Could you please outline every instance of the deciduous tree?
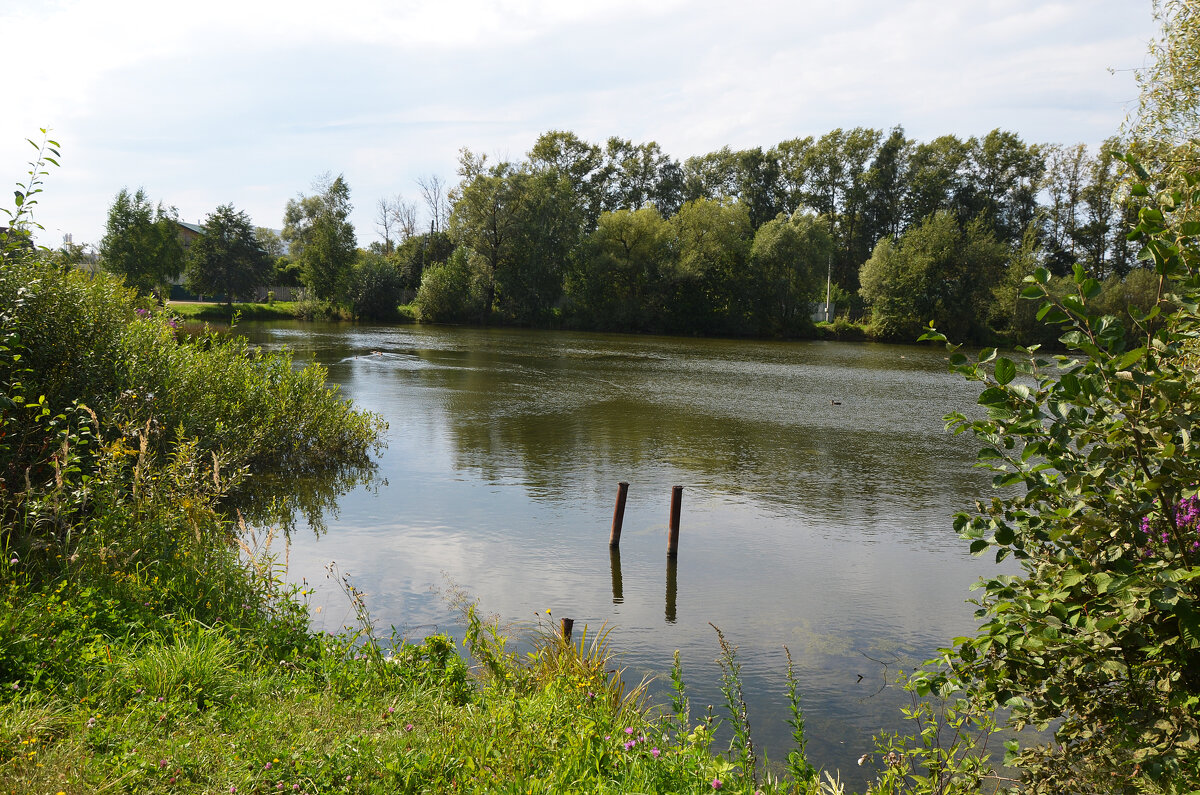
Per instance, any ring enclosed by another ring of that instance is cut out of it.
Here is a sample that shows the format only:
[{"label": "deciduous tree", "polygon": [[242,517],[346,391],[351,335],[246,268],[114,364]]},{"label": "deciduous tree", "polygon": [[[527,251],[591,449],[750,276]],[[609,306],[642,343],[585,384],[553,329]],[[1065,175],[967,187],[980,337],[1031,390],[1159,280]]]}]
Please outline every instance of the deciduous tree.
[{"label": "deciduous tree", "polygon": [[337,300],[347,286],[347,279],[356,256],[357,246],[354,228],[348,219],[352,207],[349,200],[349,188],[341,174],[332,179],[327,175],[315,181],[314,187],[318,192],[311,196],[300,195],[297,199],[289,200],[285,209],[283,237],[290,245],[291,256],[300,266],[302,280],[315,297],[321,300]]}]

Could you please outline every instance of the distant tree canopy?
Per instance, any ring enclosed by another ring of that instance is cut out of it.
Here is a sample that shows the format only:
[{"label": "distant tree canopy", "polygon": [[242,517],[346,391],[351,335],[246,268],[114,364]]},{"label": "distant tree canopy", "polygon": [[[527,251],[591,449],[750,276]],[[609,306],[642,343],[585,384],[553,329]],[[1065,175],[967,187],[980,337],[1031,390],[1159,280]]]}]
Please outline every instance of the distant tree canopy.
[{"label": "distant tree canopy", "polygon": [[678,162],[653,142],[638,143],[614,137],[595,145],[567,131],[549,131],[537,139],[524,160],[494,162],[463,149],[457,185],[451,189],[448,238],[432,258],[414,256],[429,247],[408,242],[389,257],[411,283],[459,246],[479,268],[472,278],[483,294],[479,317],[503,322],[566,324],[585,328],[741,335],[802,335],[811,333],[812,306],[825,296],[827,274],[841,314],[870,321],[879,335],[905,338],[930,320],[980,341],[1000,335],[1016,340],[1033,328],[1014,305],[1020,279],[1041,264],[1060,277],[1080,265],[1089,275],[1115,285],[1135,267],[1135,251],[1120,231],[1137,208],[1120,192],[1113,157],[1115,138],[1098,149],[1032,144],[1003,129],[968,139],[948,134],[925,142],[911,140],[899,126],[888,131],[856,127],[739,151],[727,147]]},{"label": "distant tree canopy", "polygon": [[236,297],[245,297],[256,288],[269,283],[274,275],[273,261],[260,244],[255,229],[246,213],[236,210],[230,203],[219,207],[207,216],[203,224],[204,234],[194,241],[188,250],[186,280],[189,289],[198,294],[223,294],[229,304]]},{"label": "distant tree canopy", "polygon": [[105,233],[100,244],[100,256],[103,267],[110,272],[124,276],[126,283],[142,294],[148,294],[179,275],[184,267],[184,253],[175,209],[166,207],[161,202],[154,207],[143,189],[139,189],[132,194],[126,189],[120,190],[109,208]]}]

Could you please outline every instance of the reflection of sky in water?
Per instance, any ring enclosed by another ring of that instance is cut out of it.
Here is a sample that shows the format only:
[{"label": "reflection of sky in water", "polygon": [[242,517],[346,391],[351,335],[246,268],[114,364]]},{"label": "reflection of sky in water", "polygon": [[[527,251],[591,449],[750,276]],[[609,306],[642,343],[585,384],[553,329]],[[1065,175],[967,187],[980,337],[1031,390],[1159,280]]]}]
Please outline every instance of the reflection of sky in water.
[{"label": "reflection of sky in water", "polygon": [[[331,558],[366,592],[377,624],[423,635],[436,628],[459,633],[438,589],[448,578],[505,620],[530,621],[547,606],[583,625],[613,624],[613,641],[633,679],[668,670],[673,650],[680,649],[694,705],[718,704],[715,622],[740,649],[756,738],[777,761],[786,755],[783,643],[795,657],[815,761],[840,766],[850,784],[859,773],[851,762],[870,747],[871,733],[898,726],[901,695],[884,680],[973,626],[969,584],[991,564],[969,556],[952,531],[951,514],[988,490],[988,476],[971,468],[973,444],[944,433],[942,415],[973,406],[976,388],[946,373],[942,350],[859,344],[714,341],[498,330],[341,326],[263,327],[242,326],[260,345],[289,345],[301,361],[315,356],[349,397],[389,420],[388,449],[379,462],[388,487],[346,495],[326,537],[298,536],[290,549],[290,575],[319,586],[317,625],[336,629],[352,615],[322,569]],[[675,605],[668,604],[665,541],[671,485],[685,485]],[[618,480],[631,482],[617,573],[606,542]]]}]

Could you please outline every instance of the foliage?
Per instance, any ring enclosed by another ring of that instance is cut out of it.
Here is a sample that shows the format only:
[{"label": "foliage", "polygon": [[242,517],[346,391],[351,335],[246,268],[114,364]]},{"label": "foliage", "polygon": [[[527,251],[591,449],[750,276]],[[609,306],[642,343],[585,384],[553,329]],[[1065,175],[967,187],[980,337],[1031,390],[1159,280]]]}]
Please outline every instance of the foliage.
[{"label": "foliage", "polygon": [[260,245],[254,228],[245,212],[237,211],[230,203],[219,207],[207,216],[203,225],[204,234],[192,243],[188,250],[186,279],[189,289],[198,294],[225,294],[227,304],[231,304],[235,296],[245,297],[256,288],[269,283],[274,271],[272,259]]},{"label": "foliage", "polygon": [[782,215],[760,226],[755,235],[749,254],[750,277],[753,281],[754,311],[755,324],[760,334],[793,335],[811,327],[810,308],[813,303],[824,298],[824,284],[827,264],[832,256],[832,240],[825,221],[810,215],[797,214],[789,218]]},{"label": "foliage", "polygon": [[25,257],[32,244],[32,230],[45,228],[31,218],[33,209],[38,202],[37,195],[42,192],[42,178],[48,175],[47,164],[58,165],[60,144],[49,138],[47,129],[42,129],[42,142],[25,139],[37,152],[36,156],[29,164],[28,179],[23,183],[17,183],[17,188],[14,192],[14,209],[0,208],[8,217],[8,225],[0,229],[0,263]]},{"label": "foliage", "polygon": [[984,317],[992,286],[999,277],[1006,259],[1005,249],[978,220],[962,227],[949,212],[938,212],[905,233],[896,242],[887,237],[877,245],[870,259],[863,265],[861,294],[872,304],[872,319],[883,337],[913,337],[922,319],[933,319],[958,336],[966,336],[980,317]]},{"label": "foliage", "polygon": [[633,211],[622,209],[601,214],[596,227],[584,241],[569,265],[564,287],[567,299],[567,311],[573,321],[585,327],[603,330],[632,330],[645,331],[653,329],[666,308],[662,274],[672,260],[672,239],[665,221],[655,207],[647,206]]},{"label": "foliage", "polygon": [[349,188],[341,174],[333,179],[326,175],[314,182],[315,196],[300,195],[297,199],[287,201],[282,239],[289,244],[290,256],[300,267],[302,281],[317,300],[330,301],[340,299],[346,287],[357,249],[354,227],[347,218],[352,208],[349,199]]},{"label": "foliage", "polygon": [[471,257],[464,248],[457,248],[444,264],[433,264],[426,267],[414,302],[421,320],[427,322],[460,322],[477,319],[487,312],[487,298],[490,282],[484,266],[477,257]]},{"label": "foliage", "polygon": [[[994,576],[981,583],[980,629],[974,637],[956,639],[944,662],[986,708],[1007,708],[1013,725],[1054,729],[1054,743],[1009,750],[1033,791],[1185,791],[1200,786],[1200,615],[1197,610],[1200,544],[1192,507],[1200,480],[1200,456],[1192,436],[1200,393],[1196,367],[1200,290],[1200,225],[1173,216],[1197,200],[1197,174],[1190,173],[1171,179],[1190,187],[1163,193],[1141,211],[1134,232],[1154,270],[1157,284],[1153,306],[1146,314],[1132,306],[1133,333],[1096,306],[1102,285],[1076,265],[1069,293],[1058,295],[1049,272],[1042,267],[1027,279],[1026,295],[1044,301],[1040,316],[1064,330],[1061,340],[1070,353],[1050,360],[1034,351],[1014,360],[987,349],[974,362],[958,352],[951,358],[957,371],[984,386],[980,400],[987,417],[948,416],[956,432],[970,431],[985,443],[979,464],[996,471],[996,486],[1022,490],[1014,496],[998,498],[956,518],[956,527],[977,553],[995,549],[997,560],[1012,555],[1022,566],[1021,576]],[[1131,167],[1143,177],[1149,176],[1130,158]]]},{"label": "foliage", "polygon": [[1155,0],[1153,4],[1156,19],[1161,23],[1161,36],[1150,43],[1151,65],[1136,72],[1140,90],[1138,112],[1126,127],[1130,137],[1155,152],[1176,150],[1180,154],[1186,153],[1194,168],[1196,160],[1195,142],[1200,136],[1200,90],[1195,77],[1200,71],[1200,7],[1192,0]]},{"label": "foliage", "polygon": [[99,246],[102,265],[106,270],[123,276],[127,284],[145,296],[182,272],[185,262],[184,249],[180,237],[176,210],[160,203],[154,208],[144,190],[140,188],[131,195],[126,188],[119,191],[108,212],[105,234]]},{"label": "foliage", "polygon": [[664,291],[668,297],[666,322],[670,331],[697,330],[707,333],[744,334],[749,330],[750,300],[744,276],[753,234],[747,208],[738,202],[702,199],[687,202],[668,223],[679,255],[664,275]]},{"label": "foliage", "polygon": [[402,296],[402,276],[393,263],[379,255],[362,252],[351,273],[348,294],[352,311],[355,317],[373,320],[393,320],[397,314],[397,308]]},{"label": "foliage", "polygon": [[955,691],[959,683],[945,679],[932,683],[919,674],[902,682],[910,698],[910,705],[902,708],[903,717],[913,725],[915,734],[884,733],[876,737],[875,757],[864,756],[860,764],[870,759],[878,765],[878,774],[868,792],[890,795],[910,793],[927,793],[937,795],[980,792],[985,781],[998,785],[1002,779],[994,773],[988,746],[997,728],[991,715],[968,696]]}]

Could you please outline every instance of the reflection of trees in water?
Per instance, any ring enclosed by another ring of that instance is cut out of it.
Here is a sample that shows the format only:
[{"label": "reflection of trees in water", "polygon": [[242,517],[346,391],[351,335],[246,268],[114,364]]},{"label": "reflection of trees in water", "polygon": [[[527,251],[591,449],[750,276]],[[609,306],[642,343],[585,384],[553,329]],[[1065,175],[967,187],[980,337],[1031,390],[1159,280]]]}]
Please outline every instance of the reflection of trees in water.
[{"label": "reflection of trees in water", "polygon": [[728,495],[745,494],[762,503],[790,513],[798,507],[815,506],[824,515],[831,506],[848,506],[872,516],[880,502],[918,511],[948,495],[981,493],[987,481],[970,468],[973,452],[951,437],[892,427],[861,428],[817,415],[810,423],[791,424],[715,415],[627,398],[606,398],[563,409],[561,395],[512,397],[502,389],[456,391],[447,406],[447,423],[457,453],[456,465],[495,480],[517,476],[531,490],[549,500],[569,500],[582,483],[628,478],[630,472],[667,467],[690,478],[692,484]]},{"label": "reflection of trees in water", "polygon": [[376,463],[366,459],[342,465],[309,471],[300,474],[278,471],[262,473],[246,479],[237,492],[228,498],[230,506],[237,509],[249,523],[260,527],[275,526],[290,536],[301,519],[318,536],[326,531],[326,518],[337,520],[339,497],[363,485],[375,493],[380,486],[387,486],[386,479],[379,477]]}]

